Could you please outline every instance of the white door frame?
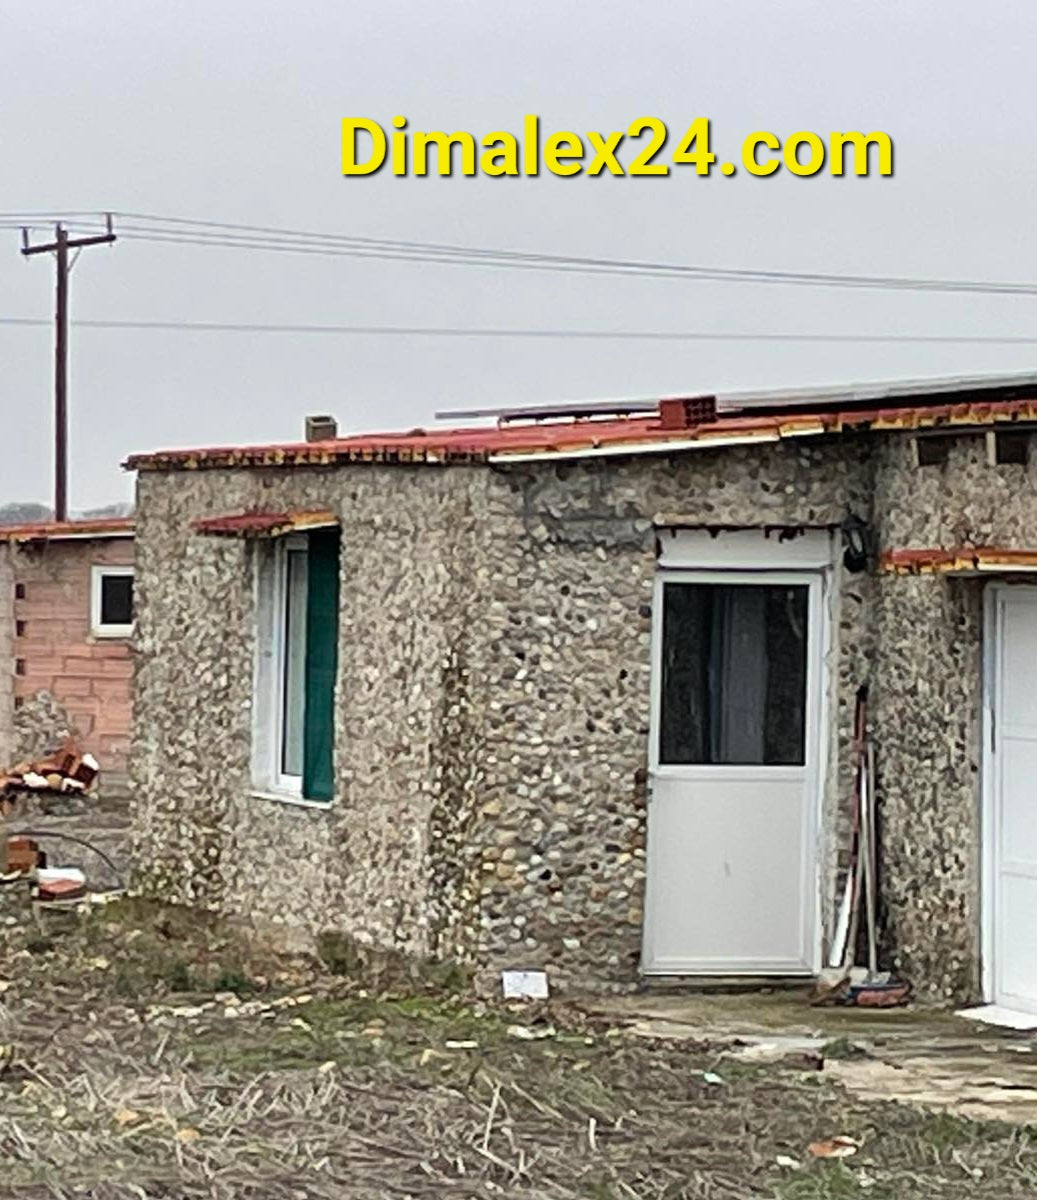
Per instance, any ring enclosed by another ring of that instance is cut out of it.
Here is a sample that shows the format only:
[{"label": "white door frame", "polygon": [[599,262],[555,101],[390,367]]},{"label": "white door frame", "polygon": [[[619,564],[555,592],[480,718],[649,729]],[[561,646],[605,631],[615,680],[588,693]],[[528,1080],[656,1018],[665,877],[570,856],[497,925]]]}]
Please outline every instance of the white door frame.
[{"label": "white door frame", "polygon": [[1000,678],[998,662],[1001,639],[1001,624],[998,603],[1001,587],[994,583],[988,583],[983,594],[981,755],[980,852],[980,898],[981,984],[984,1002],[992,1003],[994,992],[994,957],[995,929],[994,906],[996,857],[995,846],[998,829],[996,818],[996,772],[992,746],[995,726],[994,709]]},{"label": "white door frame", "polygon": [[991,1003],[995,1001],[997,972],[997,896],[1000,861],[999,847],[1000,839],[999,801],[1000,797],[1000,764],[995,743],[998,724],[1003,718],[1001,702],[1002,679],[1001,662],[1004,634],[1000,601],[1007,593],[1018,594],[1025,593],[1032,597],[1037,610],[1037,584],[987,583],[983,597],[981,763],[980,841],[980,930],[981,984],[984,1001]]},{"label": "white door frame", "polygon": [[[808,797],[804,822],[803,932],[804,961],[800,970],[781,970],[781,975],[817,975],[822,965],[821,869],[822,795],[826,774],[828,731],[828,662],[831,634],[828,598],[832,560],[832,539],[826,534],[810,539],[814,553],[805,553],[802,543],[778,544],[757,534],[750,550],[749,538],[737,537],[737,551],[730,556],[737,569],[725,565],[702,569],[665,565],[658,567],[654,584],[651,644],[651,700],[649,734],[649,811],[646,849],[646,885],[641,974],[673,974],[674,970],[652,965],[651,941],[655,915],[647,875],[653,867],[651,805],[651,781],[660,774],[679,779],[689,768],[660,765],[658,742],[661,712],[662,590],[667,581],[747,584],[780,583],[808,585],[807,707],[805,714],[805,764]],[[747,964],[741,971],[725,963],[722,974],[761,975],[767,970],[759,964]],[[699,779],[711,769],[698,766],[691,769]],[[773,766],[760,769],[771,773],[782,769]],[[726,768],[717,766],[718,777]]]}]

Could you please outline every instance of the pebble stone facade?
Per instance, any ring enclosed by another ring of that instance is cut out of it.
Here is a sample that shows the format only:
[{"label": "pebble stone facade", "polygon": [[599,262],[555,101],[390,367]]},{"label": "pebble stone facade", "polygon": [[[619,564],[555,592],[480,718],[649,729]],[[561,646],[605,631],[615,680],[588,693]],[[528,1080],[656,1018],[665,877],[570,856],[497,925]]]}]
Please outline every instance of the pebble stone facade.
[{"label": "pebble stone facade", "polygon": [[[143,470],[138,481],[136,572],[137,644],[132,768],[136,884],[154,895],[247,917],[303,948],[324,930],[411,956],[470,963],[486,983],[503,967],[547,968],[554,988],[630,989],[638,983],[643,916],[651,613],[658,526],[838,526],[850,512],[868,522],[875,548],[981,543],[1031,547],[1037,535],[1037,467],[989,467],[983,433],[956,436],[946,466],[917,467],[912,435],[891,433],[828,437],[665,455],[491,466],[350,464],[334,467]],[[850,744],[856,687],[870,685],[883,831],[882,877],[886,958],[931,999],[970,999],[979,989],[978,788],[981,584],[977,581],[879,576],[873,564],[861,573],[840,568],[832,595],[828,748],[821,848],[823,925],[830,930],[851,794]],[[246,509],[302,509],[331,507],[341,518],[342,538],[335,800],[322,808],[255,797],[250,785],[255,545],[248,540],[199,536],[191,520]]]}]

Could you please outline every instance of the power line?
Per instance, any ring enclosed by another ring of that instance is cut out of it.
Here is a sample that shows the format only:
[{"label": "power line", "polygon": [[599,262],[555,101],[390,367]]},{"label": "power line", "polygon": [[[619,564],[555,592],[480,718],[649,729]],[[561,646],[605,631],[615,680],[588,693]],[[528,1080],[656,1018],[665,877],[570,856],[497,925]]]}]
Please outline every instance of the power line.
[{"label": "power line", "polygon": [[[545,270],[622,276],[693,279],[702,281],[941,293],[1037,296],[1037,283],[988,280],[752,269],[554,254],[401,239],[384,239],[135,213],[119,213],[125,237],[147,242],[229,248],[333,257],[367,258],[497,268]],[[23,224],[28,214],[0,214],[0,225]],[[89,224],[73,219],[83,214],[58,214],[71,225]]]},{"label": "power line", "polygon": [[871,276],[856,274],[745,269],[600,258],[579,257],[393,239],[381,239],[280,229],[273,227],[195,220],[146,214],[127,213],[122,215],[132,221],[156,223],[175,227],[222,231],[228,237],[263,235],[280,240],[295,239],[300,243],[346,244],[373,252],[377,249],[424,252],[440,256],[455,255],[467,259],[482,258],[519,263],[555,266],[578,266],[595,269],[690,274],[699,277],[736,279],[740,280],[870,287],[908,287],[954,289],[966,288],[1026,290],[1024,294],[1037,294],[1037,284],[952,279],[948,280],[893,276]]},{"label": "power line", "polygon": [[127,236],[137,240],[263,250],[333,257],[351,257],[516,269],[570,272],[600,275],[686,279],[703,281],[879,290],[1037,296],[1037,284],[963,279],[942,279],[749,269],[546,254],[384,239],[332,239],[332,235],[294,234],[290,231],[266,235],[246,232],[231,234],[138,225],[129,227]]},{"label": "power line", "polygon": [[[199,333],[216,332],[293,335],[389,336],[507,339],[687,341],[694,342],[780,342],[893,344],[1037,345],[1037,335],[962,335],[890,333],[886,334],[760,331],[676,331],[504,328],[328,324],[287,324],[121,319],[83,319],[70,322],[74,326],[97,329]],[[49,327],[51,322],[41,318],[0,316],[0,326],[35,328]]]}]

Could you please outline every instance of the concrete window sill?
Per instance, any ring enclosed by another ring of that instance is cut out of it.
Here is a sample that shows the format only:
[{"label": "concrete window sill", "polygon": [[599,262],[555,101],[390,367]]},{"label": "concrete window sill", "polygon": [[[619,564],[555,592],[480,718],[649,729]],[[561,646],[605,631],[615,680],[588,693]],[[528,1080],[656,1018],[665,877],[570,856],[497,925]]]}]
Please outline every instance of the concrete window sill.
[{"label": "concrete window sill", "polygon": [[252,798],[279,803],[292,806],[326,811],[330,809],[333,802],[329,801],[310,800],[298,795],[276,791],[253,788],[250,793]]}]

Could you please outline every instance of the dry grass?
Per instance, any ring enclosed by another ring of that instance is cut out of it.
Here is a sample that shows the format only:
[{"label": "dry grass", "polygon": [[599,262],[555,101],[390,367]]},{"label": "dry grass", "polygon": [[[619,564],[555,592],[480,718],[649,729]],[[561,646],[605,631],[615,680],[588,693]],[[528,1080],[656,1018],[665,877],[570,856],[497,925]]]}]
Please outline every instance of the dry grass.
[{"label": "dry grass", "polygon": [[[819,1074],[722,1062],[708,1045],[648,1042],[587,1021],[575,1008],[508,1011],[443,998],[371,996],[308,970],[310,998],[298,1003],[304,964],[255,963],[215,926],[170,938],[160,928],[176,916],[132,911],[95,917],[29,952],[23,931],[10,937],[1,973],[15,982],[0,997],[0,1041],[9,1048],[0,1061],[0,1196],[105,1200],[388,1197],[709,1198],[781,1197],[798,1200],[861,1196],[884,1200],[993,1199],[1037,1196],[1037,1145],[1029,1131],[974,1123],[853,1100]],[[858,1154],[843,1162],[807,1160],[808,1141],[847,1133],[863,1142]],[[180,962],[189,980],[236,981],[243,998],[180,995],[171,990],[183,982]],[[508,1026],[516,1021],[551,1036],[519,1041]],[[800,1167],[779,1166],[779,1155],[795,1159]]]}]

